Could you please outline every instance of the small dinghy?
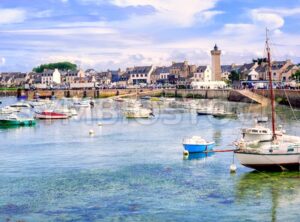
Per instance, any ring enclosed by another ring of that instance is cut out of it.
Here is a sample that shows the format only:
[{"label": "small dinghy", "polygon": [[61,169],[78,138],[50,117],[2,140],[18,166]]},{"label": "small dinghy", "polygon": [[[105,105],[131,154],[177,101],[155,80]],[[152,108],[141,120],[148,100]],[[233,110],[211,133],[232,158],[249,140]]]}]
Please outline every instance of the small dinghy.
[{"label": "small dinghy", "polygon": [[207,142],[206,140],[199,136],[193,136],[193,137],[185,139],[183,141],[184,150],[188,151],[190,153],[197,153],[211,151],[215,145],[215,143],[213,142]]}]

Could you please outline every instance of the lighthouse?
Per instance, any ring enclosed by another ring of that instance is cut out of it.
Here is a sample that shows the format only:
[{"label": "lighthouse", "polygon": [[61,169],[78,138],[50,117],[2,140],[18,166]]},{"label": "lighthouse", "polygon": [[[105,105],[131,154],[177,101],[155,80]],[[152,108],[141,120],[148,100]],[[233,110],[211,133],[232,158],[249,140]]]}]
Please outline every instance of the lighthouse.
[{"label": "lighthouse", "polygon": [[212,64],[212,81],[221,81],[221,72],[222,74],[221,67],[221,63],[220,59],[221,55],[221,50],[219,50],[217,45],[215,44],[214,48],[215,49],[211,50]]}]

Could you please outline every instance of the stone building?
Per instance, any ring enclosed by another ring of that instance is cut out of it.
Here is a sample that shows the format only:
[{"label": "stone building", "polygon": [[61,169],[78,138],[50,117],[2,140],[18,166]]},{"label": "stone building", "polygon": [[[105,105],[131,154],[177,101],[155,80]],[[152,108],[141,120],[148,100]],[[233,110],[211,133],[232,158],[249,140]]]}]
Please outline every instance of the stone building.
[{"label": "stone building", "polygon": [[219,50],[217,45],[215,45],[213,50],[211,50],[212,64],[212,81],[220,81],[222,80],[221,76],[222,72],[221,67],[221,50]]}]

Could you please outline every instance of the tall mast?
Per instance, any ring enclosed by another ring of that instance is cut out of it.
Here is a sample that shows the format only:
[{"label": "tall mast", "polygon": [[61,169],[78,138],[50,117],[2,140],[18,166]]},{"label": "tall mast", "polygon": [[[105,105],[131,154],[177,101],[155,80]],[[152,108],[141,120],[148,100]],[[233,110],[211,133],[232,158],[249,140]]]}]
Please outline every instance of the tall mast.
[{"label": "tall mast", "polygon": [[266,45],[268,65],[268,69],[269,83],[270,97],[271,101],[272,115],[272,128],[273,140],[277,139],[276,138],[276,134],[275,129],[276,131],[275,118],[275,101],[273,87],[272,75],[271,62],[271,54],[269,45],[268,30],[267,28],[266,30]]}]

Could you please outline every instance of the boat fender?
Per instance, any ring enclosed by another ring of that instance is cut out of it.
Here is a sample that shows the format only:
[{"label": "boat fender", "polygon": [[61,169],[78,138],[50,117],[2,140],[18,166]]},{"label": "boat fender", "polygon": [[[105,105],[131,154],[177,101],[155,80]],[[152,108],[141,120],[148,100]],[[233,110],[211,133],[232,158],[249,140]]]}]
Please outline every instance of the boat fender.
[{"label": "boat fender", "polygon": [[236,173],[237,168],[235,164],[231,164],[230,167],[230,173]]},{"label": "boat fender", "polygon": [[188,156],[189,154],[190,153],[186,150],[184,150],[183,153],[184,156]]}]

